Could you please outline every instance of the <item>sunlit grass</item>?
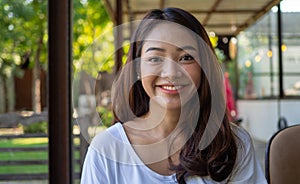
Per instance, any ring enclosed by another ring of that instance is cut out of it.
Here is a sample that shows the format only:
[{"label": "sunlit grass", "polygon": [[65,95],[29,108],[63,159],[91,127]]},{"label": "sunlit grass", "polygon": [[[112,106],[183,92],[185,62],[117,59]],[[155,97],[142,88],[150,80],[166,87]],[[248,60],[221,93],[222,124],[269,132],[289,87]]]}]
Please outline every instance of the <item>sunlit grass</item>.
[{"label": "sunlit grass", "polygon": [[[45,151],[11,151],[7,152],[1,152],[0,155],[0,160],[3,161],[11,161],[32,160],[48,160],[48,153]],[[48,143],[48,138],[44,137],[46,138],[27,138],[5,139],[1,139],[0,142],[0,147],[3,148],[18,148],[23,147],[21,148],[32,147],[47,147]],[[10,174],[23,173],[27,174],[36,173],[47,173],[48,171],[48,165],[2,165],[0,168],[0,174]]]},{"label": "sunlit grass", "polygon": [[[24,138],[4,139],[0,139],[0,148],[18,148],[23,147],[21,148],[32,147],[47,147],[48,145],[48,138],[46,137],[44,138]],[[48,160],[48,152],[46,151],[11,151],[7,152],[0,152],[0,161],[11,161],[32,160]],[[44,165],[1,165],[0,168],[0,174],[5,174],[24,173],[28,174],[33,173],[47,173],[48,171],[48,165],[46,164]],[[79,159],[80,155],[79,151],[74,151],[73,155],[74,159]],[[74,138],[74,146],[76,146],[80,144],[80,139],[78,138]],[[79,172],[80,170],[80,166],[79,164],[75,164],[74,169],[75,167],[75,172]]]},{"label": "sunlit grass", "polygon": [[26,174],[43,173],[48,173],[48,166],[46,165],[26,165],[28,166],[20,165],[10,165],[6,166],[1,166],[0,169],[0,174],[16,174],[21,173]]},{"label": "sunlit grass", "polygon": [[19,139],[14,139],[12,140],[12,144],[17,145],[26,145],[41,144],[47,144],[48,142],[48,138],[17,138]]},{"label": "sunlit grass", "polygon": [[80,144],[80,138],[74,138],[73,141],[73,143],[75,146]]},{"label": "sunlit grass", "polygon": [[46,146],[48,143],[48,138],[19,138],[15,139],[0,139],[0,147],[20,147],[37,146]]},{"label": "sunlit grass", "polygon": [[47,160],[48,158],[47,152],[45,151],[36,151],[18,152],[14,152],[10,151],[12,152],[4,152],[0,153],[0,160],[4,161],[15,160]]}]

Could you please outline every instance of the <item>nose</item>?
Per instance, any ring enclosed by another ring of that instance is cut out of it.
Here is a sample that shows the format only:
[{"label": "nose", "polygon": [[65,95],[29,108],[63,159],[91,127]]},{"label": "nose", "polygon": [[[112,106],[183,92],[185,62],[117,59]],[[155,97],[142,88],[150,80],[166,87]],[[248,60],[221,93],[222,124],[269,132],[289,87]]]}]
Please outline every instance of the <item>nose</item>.
[{"label": "nose", "polygon": [[171,60],[166,60],[163,65],[162,68],[161,73],[161,77],[166,78],[175,79],[173,78],[178,78],[182,76],[181,66],[176,62]]}]

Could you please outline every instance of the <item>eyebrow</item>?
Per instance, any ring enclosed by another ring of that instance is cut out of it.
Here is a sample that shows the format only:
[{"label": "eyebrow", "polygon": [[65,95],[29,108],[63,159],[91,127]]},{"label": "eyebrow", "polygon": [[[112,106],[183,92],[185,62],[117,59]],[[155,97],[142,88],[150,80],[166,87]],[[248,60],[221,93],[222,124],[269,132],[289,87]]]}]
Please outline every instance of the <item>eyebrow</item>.
[{"label": "eyebrow", "polygon": [[[150,51],[156,51],[165,52],[166,50],[162,48],[155,47],[151,47],[149,48],[144,52],[146,53]],[[177,49],[179,51],[192,50],[196,51],[196,49],[192,46],[187,45],[189,46],[184,46]]]},{"label": "eyebrow", "polygon": [[152,47],[151,47],[149,48],[145,51],[145,53],[151,51],[158,51],[163,52],[166,50],[162,48]]}]

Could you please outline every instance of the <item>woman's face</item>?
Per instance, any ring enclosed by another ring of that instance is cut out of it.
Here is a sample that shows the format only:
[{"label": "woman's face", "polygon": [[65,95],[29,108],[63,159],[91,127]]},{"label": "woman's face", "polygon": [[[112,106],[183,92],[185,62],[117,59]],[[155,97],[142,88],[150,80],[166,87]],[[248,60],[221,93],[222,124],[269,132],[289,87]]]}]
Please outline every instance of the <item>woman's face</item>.
[{"label": "woman's face", "polygon": [[144,89],[150,98],[151,100],[168,109],[178,109],[183,105],[196,93],[200,83],[200,74],[201,72],[199,64],[199,53],[197,44],[194,36],[185,29],[173,23],[163,23],[156,26],[145,39],[141,52],[141,61],[140,68],[142,84]]}]

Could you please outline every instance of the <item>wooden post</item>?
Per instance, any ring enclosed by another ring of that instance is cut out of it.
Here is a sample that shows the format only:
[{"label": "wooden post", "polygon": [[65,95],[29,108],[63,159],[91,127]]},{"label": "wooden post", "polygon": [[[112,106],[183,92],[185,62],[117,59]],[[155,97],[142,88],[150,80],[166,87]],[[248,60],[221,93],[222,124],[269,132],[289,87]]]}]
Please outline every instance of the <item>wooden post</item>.
[{"label": "wooden post", "polygon": [[116,75],[121,68],[122,66],[122,59],[123,53],[122,44],[123,42],[122,27],[121,25],[123,21],[122,20],[122,0],[116,0],[116,12],[115,10],[116,15],[116,19],[115,28],[116,26],[115,33],[115,73]]},{"label": "wooden post", "polygon": [[49,131],[49,183],[54,184],[73,184],[73,170],[72,147],[73,137],[72,139],[71,106],[71,93],[70,91],[71,75],[71,18],[72,0],[48,0],[49,25],[48,29],[49,35],[48,70],[48,89]]},{"label": "wooden post", "polygon": [[285,97],[284,93],[283,84],[283,64],[282,47],[282,26],[281,11],[281,7],[279,2],[277,6],[278,8],[277,16],[278,20],[277,26],[278,42],[278,50],[279,70],[279,98],[281,99]]}]

